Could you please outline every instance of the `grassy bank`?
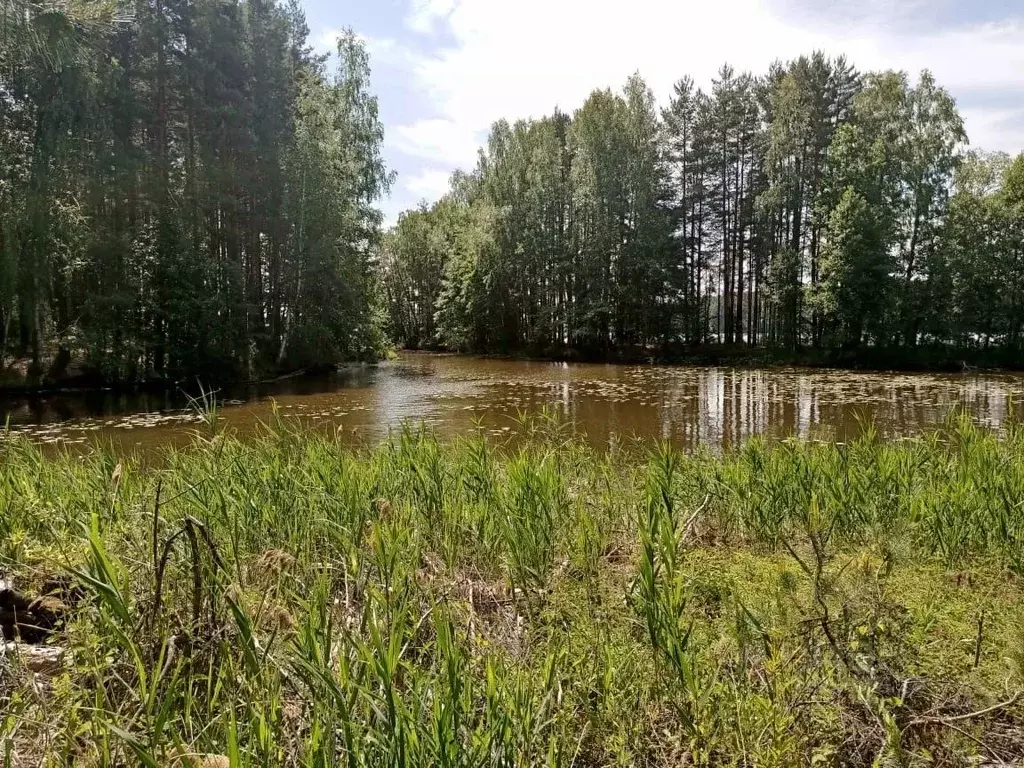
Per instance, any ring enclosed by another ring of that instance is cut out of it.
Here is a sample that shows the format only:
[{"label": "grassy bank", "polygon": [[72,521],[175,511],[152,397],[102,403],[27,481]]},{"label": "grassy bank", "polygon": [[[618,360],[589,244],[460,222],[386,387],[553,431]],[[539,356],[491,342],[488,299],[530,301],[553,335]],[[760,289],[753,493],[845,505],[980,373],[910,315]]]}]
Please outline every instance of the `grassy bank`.
[{"label": "grassy bank", "polygon": [[886,443],[869,436],[853,444],[753,442],[723,457],[655,451],[649,456],[599,455],[542,424],[524,448],[504,450],[476,440],[442,444],[426,433],[409,430],[377,448],[354,452],[325,437],[270,430],[260,440],[240,442],[209,429],[191,447],[147,464],[105,456],[47,458],[23,440],[0,443],[0,569],[27,598],[47,591],[64,621],[46,642],[61,649],[42,670],[24,646],[10,646],[0,665],[0,764],[23,765],[595,766],[600,765],[962,765],[1024,758],[1024,590],[1024,429],[997,438],[957,419],[927,439]]}]

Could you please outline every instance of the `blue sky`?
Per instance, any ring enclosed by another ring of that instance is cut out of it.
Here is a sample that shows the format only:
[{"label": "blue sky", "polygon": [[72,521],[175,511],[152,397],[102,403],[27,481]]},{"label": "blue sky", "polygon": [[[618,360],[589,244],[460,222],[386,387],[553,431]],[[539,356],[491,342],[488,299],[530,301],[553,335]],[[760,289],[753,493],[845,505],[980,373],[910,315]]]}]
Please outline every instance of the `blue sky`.
[{"label": "blue sky", "polygon": [[570,112],[580,105],[592,88],[622,85],[631,72],[640,71],[659,99],[666,99],[673,82],[686,73],[705,86],[723,61],[759,74],[773,61],[821,49],[832,54],[844,53],[860,69],[898,68],[915,74],[926,67],[955,95],[974,147],[1012,152],[1024,151],[1024,0],[614,0],[304,0],[313,44],[328,50],[339,28],[350,27],[367,40],[385,133],[385,157],[398,176],[390,198],[381,204],[389,223],[402,210],[443,195],[452,170],[470,167],[492,121],[543,115],[557,106]]}]

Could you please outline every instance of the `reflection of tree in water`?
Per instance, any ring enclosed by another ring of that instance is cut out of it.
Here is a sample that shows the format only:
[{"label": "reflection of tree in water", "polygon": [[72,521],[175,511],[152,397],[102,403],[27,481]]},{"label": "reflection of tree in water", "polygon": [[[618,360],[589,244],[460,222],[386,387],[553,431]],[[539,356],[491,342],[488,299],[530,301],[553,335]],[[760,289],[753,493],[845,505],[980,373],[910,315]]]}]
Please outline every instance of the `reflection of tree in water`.
[{"label": "reflection of tree in water", "polygon": [[[405,421],[430,423],[446,434],[469,434],[479,423],[487,434],[506,436],[515,431],[517,415],[551,408],[599,448],[634,440],[666,439],[683,448],[735,446],[750,436],[852,439],[872,420],[882,435],[915,434],[939,423],[950,410],[961,405],[984,426],[999,427],[1009,417],[1011,398],[1024,392],[1024,377],[914,375],[775,369],[682,368],[532,363],[441,356],[419,355],[376,367],[355,368],[332,375],[269,383],[243,391],[222,392],[221,423],[243,435],[272,420],[272,398],[284,419],[318,429],[329,429],[354,442],[378,439]],[[7,404],[14,425],[44,424],[30,434],[48,440],[63,431],[76,439],[87,433],[146,448],[186,442],[192,423],[173,393],[118,395],[100,393],[89,398],[66,396]]]}]

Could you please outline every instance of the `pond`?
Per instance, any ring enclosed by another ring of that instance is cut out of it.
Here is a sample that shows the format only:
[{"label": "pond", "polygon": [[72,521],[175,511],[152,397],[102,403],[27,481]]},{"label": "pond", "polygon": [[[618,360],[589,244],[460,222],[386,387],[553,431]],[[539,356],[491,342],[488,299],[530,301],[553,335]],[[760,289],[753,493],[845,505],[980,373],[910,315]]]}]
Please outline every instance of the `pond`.
[{"label": "pond", "polygon": [[[1013,412],[1020,416],[1024,382],[1023,376],[995,374],[896,374],[814,369],[633,366],[506,360],[402,352],[396,359],[375,366],[349,367],[329,376],[293,378],[235,391],[219,392],[221,424],[243,436],[278,418],[309,428],[331,429],[354,443],[379,439],[406,420],[427,422],[444,434],[467,434],[478,428],[494,436],[516,435],[520,415],[545,409],[558,414],[597,447],[638,439],[666,439],[687,450],[701,443],[717,448],[733,445],[754,434],[845,440],[857,435],[870,421],[887,437],[911,436],[938,424],[950,410],[961,405],[984,426],[999,428]],[[187,443],[201,420],[182,393],[122,395],[102,393],[65,393],[32,399],[0,401],[0,421],[10,418],[10,429],[47,444],[86,447],[99,439],[121,450],[150,450]]]}]

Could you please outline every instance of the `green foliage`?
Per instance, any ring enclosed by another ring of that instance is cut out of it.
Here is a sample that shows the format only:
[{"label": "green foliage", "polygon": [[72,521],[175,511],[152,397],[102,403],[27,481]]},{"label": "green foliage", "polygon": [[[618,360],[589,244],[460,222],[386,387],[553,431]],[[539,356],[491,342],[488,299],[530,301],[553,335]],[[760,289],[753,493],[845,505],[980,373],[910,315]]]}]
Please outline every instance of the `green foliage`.
[{"label": "green foliage", "polygon": [[559,112],[539,120],[495,123],[474,174],[455,176],[452,193],[432,207],[404,214],[382,250],[382,277],[387,289],[394,337],[409,346],[439,345],[464,351],[527,350],[543,353],[573,348],[603,351],[615,345],[637,346],[670,336],[668,307],[661,301],[651,304],[671,272],[671,217],[659,205],[666,192],[666,176],[653,95],[638,75],[632,77],[621,95],[596,91],[572,118]]},{"label": "green foliage", "polygon": [[325,58],[311,53],[303,15],[296,5],[274,2],[151,0],[118,4],[97,0],[55,4],[5,0],[0,6],[4,32],[0,37],[0,364],[27,358],[31,379],[62,379],[71,363],[107,381],[189,377],[249,378],[259,373],[377,356],[383,347],[371,250],[378,236],[380,215],[373,205],[391,182],[380,157],[382,130],[369,84],[368,54],[351,32],[339,39],[336,72],[328,72]]},{"label": "green foliage", "polygon": [[549,423],[525,424],[528,442],[503,448],[475,439],[442,444],[425,429],[406,428],[377,447],[353,450],[324,435],[295,433],[276,423],[250,442],[205,429],[192,445],[157,458],[51,455],[21,439],[0,442],[0,569],[30,595],[53,573],[69,573],[85,591],[50,644],[65,651],[55,668],[37,675],[20,663],[14,644],[0,659],[0,749],[11,764],[206,765],[203,755],[222,755],[233,765],[769,765],[960,764],[1021,759],[1020,575],[1024,566],[1024,434],[1016,425],[995,436],[956,416],[934,435],[888,444],[870,432],[851,444],[755,441],[722,456],[655,450],[645,465],[635,454],[598,455]]},{"label": "green foliage", "polygon": [[560,112],[535,120],[495,124],[472,175],[455,174],[450,195],[434,206],[406,214],[381,251],[393,336],[399,344],[467,351],[633,358],[686,356],[686,349],[711,344],[816,349],[848,361],[899,357],[916,347],[937,348],[937,360],[1012,359],[1022,335],[1019,245],[1024,231],[1024,166],[1005,157],[965,154],[966,134],[954,101],[926,70],[914,82],[905,72],[858,73],[845,59],[816,54],[774,66],[760,78],[723,65],[708,92],[680,79],[659,116],[651,93],[638,75],[620,93],[597,89],[571,117]]},{"label": "green foliage", "polygon": [[860,346],[866,333],[870,339],[880,340],[885,327],[886,312],[889,306],[888,282],[894,266],[885,246],[880,224],[872,218],[873,213],[867,201],[851,187],[847,187],[839,202],[830,214],[826,224],[829,236],[821,257],[821,279],[817,298],[824,324],[835,324],[841,343],[855,348]]}]

